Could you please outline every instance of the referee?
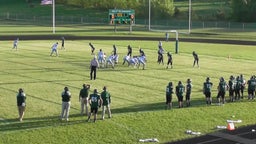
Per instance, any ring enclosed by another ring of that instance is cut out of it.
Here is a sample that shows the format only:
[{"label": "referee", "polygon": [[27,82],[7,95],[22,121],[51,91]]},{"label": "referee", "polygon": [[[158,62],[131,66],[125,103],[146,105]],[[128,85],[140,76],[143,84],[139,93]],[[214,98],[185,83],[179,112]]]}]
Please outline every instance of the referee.
[{"label": "referee", "polygon": [[[95,57],[91,60],[90,67],[91,71],[90,74],[90,78],[91,80],[94,79],[95,81],[96,77],[96,71],[99,66],[99,64],[96,56],[93,56]],[[92,76],[93,74],[93,77]]]}]

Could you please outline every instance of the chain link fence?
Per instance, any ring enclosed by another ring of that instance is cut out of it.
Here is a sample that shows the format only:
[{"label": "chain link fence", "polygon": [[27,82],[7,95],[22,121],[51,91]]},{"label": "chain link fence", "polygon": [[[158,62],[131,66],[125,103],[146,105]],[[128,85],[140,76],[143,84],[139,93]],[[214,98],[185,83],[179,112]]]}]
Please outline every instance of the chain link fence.
[{"label": "chain link fence", "polygon": [[[242,31],[256,31],[256,23],[246,23],[230,22],[208,21],[191,21],[191,29],[209,29],[209,28],[213,30],[216,29],[216,30],[223,29],[227,31],[230,30],[235,31],[233,30]],[[6,13],[0,13],[0,18],[1,24],[5,24],[22,25],[22,24],[37,25],[51,26],[52,24],[52,16],[35,16],[18,14]],[[55,16],[55,24],[58,25],[78,25],[76,24],[85,25],[108,25],[109,23],[108,18],[86,17],[64,16]],[[189,24],[188,20],[177,20],[173,19],[157,20],[152,19],[151,18],[150,27],[154,29],[165,30],[169,30],[173,29],[177,30],[188,29],[189,25]],[[135,22],[136,25],[134,26],[139,25],[146,28],[148,27],[149,23],[148,19],[136,19]]]}]

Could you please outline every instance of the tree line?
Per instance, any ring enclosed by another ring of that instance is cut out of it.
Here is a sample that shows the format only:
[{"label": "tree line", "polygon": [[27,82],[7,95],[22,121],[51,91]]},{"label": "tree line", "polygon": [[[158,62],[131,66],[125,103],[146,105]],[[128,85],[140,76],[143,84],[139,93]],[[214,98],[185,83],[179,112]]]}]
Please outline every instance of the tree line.
[{"label": "tree line", "polygon": [[[74,6],[87,9],[89,8],[96,9],[104,11],[106,11],[109,9],[134,9],[136,13],[136,17],[144,18],[148,16],[149,2],[149,0],[55,0],[57,4],[62,4],[67,5]],[[222,11],[217,10],[216,13],[216,20],[226,20],[240,22],[256,22],[256,0],[225,0],[226,4],[226,6],[230,7],[231,11],[230,13],[226,13]],[[151,17],[160,19],[165,18],[172,18],[179,17],[180,12],[178,8],[174,6],[174,2],[178,2],[183,1],[183,2],[187,2],[190,0],[151,0]],[[203,0],[202,3],[207,1],[208,0]],[[196,1],[200,3],[200,0]],[[187,11],[184,13],[188,13],[188,9]],[[192,1],[192,7],[193,5],[193,0]],[[192,8],[192,12],[193,14],[193,10]]]}]

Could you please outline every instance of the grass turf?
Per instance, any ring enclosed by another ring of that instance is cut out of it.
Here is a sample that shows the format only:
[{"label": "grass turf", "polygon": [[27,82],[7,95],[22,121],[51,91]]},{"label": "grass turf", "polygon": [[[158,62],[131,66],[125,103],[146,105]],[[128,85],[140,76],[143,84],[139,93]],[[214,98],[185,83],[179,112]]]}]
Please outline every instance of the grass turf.
[{"label": "grass turf", "polygon": [[[90,54],[89,41],[66,41],[66,50],[59,50],[60,57],[50,57],[50,47],[55,41],[24,41],[20,40],[18,47],[18,51],[12,50],[12,42],[8,41],[4,41],[0,43],[1,52],[0,99],[2,103],[0,109],[1,113],[0,118],[0,143],[137,143],[140,138],[150,138],[155,137],[159,139],[161,143],[192,137],[183,133],[188,129],[201,132],[204,134],[215,131],[216,125],[226,125],[225,121],[235,114],[235,119],[240,119],[244,121],[240,124],[236,125],[237,127],[255,123],[254,119],[255,111],[255,102],[244,99],[240,102],[228,103],[224,106],[206,106],[202,92],[202,85],[206,77],[209,76],[214,84],[213,95],[215,102],[218,79],[223,76],[227,81],[230,75],[235,75],[244,74],[247,80],[255,71],[254,67],[256,59],[253,55],[255,48],[251,46],[217,44],[185,43],[180,42],[180,54],[174,54],[174,42],[163,42],[164,50],[173,52],[174,68],[166,70],[165,66],[156,64],[157,54],[157,41],[92,41],[96,49],[96,53],[101,47],[108,55],[111,53],[113,44],[117,45],[120,62],[114,70],[110,69],[100,69],[98,72],[98,77],[96,81],[89,80],[89,62],[92,57]],[[103,86],[107,85],[112,96],[112,105],[113,119],[100,120],[95,123],[86,123],[86,117],[79,115],[80,111],[80,104],[78,101],[78,95],[83,83],[87,83],[92,85],[92,89],[96,88],[101,91]],[[184,84],[187,78],[191,78],[193,86],[192,91],[192,107],[188,108],[178,109],[176,96],[174,94],[174,108],[171,110],[165,110],[165,87],[169,81],[173,81],[175,86],[180,79]],[[137,56],[139,47],[143,48],[147,56],[147,65],[145,70],[129,67],[122,65],[122,57],[126,54],[128,43],[133,47],[133,54]],[[61,108],[61,101],[60,94],[65,86],[68,86],[72,94],[70,118],[69,123],[58,121]],[[23,123],[17,122],[16,92],[20,87],[24,88],[27,98],[27,107]],[[195,51],[199,54],[200,62],[200,68],[192,68],[193,58],[191,52]]]}]

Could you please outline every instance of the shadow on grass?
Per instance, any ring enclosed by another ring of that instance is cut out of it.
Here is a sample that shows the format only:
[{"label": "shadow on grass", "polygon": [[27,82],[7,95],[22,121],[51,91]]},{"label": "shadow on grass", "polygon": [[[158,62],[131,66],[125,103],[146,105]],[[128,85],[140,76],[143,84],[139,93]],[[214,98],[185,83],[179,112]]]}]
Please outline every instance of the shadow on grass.
[{"label": "shadow on grass", "polygon": [[[159,102],[157,103],[143,103],[130,106],[119,108],[114,108],[111,110],[113,114],[114,113],[123,113],[134,112],[149,111],[165,110],[166,106],[165,102]],[[191,106],[189,107],[186,106],[186,102],[184,100],[183,103],[184,107],[182,108],[186,108],[197,107],[206,106],[205,99],[202,98],[198,99],[191,100]],[[173,109],[179,109],[177,99],[176,101],[176,97],[173,103]],[[213,106],[215,106],[214,104]]]},{"label": "shadow on grass", "polygon": [[[70,119],[70,121],[60,120],[60,117],[58,116],[41,117],[31,118],[23,118],[25,119],[21,122],[18,121],[18,119],[5,119],[0,121],[0,132],[11,132],[24,130],[23,131],[45,128],[50,127],[66,126],[69,125],[73,125],[83,123],[85,123],[88,117],[82,116],[79,114],[69,115]],[[81,117],[81,119],[72,119],[75,117]]]}]

